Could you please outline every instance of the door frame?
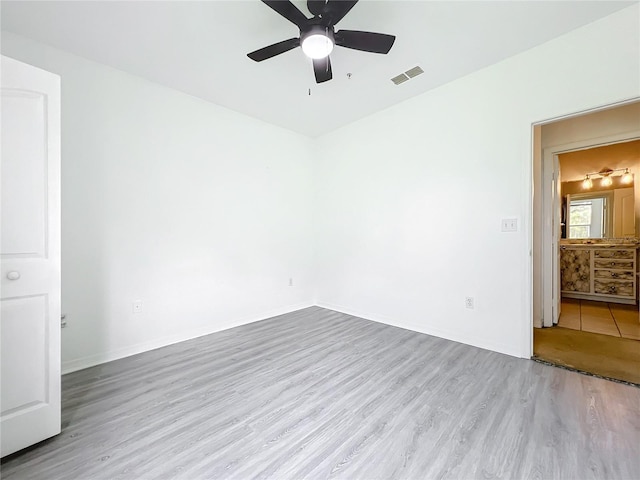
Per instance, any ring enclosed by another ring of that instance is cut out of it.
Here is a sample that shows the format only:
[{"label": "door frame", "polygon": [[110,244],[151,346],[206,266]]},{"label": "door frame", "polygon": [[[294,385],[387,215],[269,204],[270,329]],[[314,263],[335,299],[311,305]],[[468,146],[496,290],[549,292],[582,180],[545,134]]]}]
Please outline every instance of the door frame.
[{"label": "door frame", "polygon": [[[549,327],[557,323],[560,311],[559,307],[560,299],[559,273],[557,241],[554,248],[554,226],[551,220],[560,207],[559,199],[557,195],[552,198],[548,197],[547,180],[558,179],[559,173],[556,169],[554,160],[559,154],[615,144],[640,139],[640,129],[627,132],[600,137],[596,137],[575,142],[555,145],[543,149],[542,158],[542,231],[542,297],[543,327]],[[570,118],[577,115],[572,115],[564,118]],[[614,107],[625,105],[620,103]],[[585,113],[592,113],[602,109]]]}]

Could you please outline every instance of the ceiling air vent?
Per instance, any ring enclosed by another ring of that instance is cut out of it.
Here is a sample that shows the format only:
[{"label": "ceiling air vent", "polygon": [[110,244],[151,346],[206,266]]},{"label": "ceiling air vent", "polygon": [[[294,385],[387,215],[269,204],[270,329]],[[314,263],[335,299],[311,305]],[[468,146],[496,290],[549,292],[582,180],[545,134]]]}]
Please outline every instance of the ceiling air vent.
[{"label": "ceiling air vent", "polygon": [[398,85],[409,80],[410,78],[406,75],[403,73],[391,79],[391,80],[394,84]]},{"label": "ceiling air vent", "polygon": [[412,78],[425,72],[418,66],[415,67],[405,72],[406,75],[410,78]]},{"label": "ceiling air vent", "polygon": [[416,66],[397,76],[392,78],[391,81],[396,85],[403,83],[425,72],[423,70],[420,66]]}]

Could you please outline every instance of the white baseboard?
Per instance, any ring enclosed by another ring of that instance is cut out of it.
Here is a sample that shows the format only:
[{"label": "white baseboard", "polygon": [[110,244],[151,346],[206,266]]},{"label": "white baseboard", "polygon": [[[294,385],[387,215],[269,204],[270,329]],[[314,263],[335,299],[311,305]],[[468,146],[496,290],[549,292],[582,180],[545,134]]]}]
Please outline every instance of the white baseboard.
[{"label": "white baseboard", "polygon": [[317,306],[364,319],[425,334],[492,351],[520,358],[528,358],[521,353],[517,348],[511,345],[506,345],[485,339],[480,339],[463,335],[458,332],[449,331],[441,329],[412,324],[408,322],[403,322],[396,318],[390,318],[378,315],[358,311],[342,306],[325,302],[318,302]]},{"label": "white baseboard", "polygon": [[194,329],[175,335],[164,337],[93,355],[70,360],[62,362],[62,374],[65,374],[148,351],[195,338],[266,319],[314,306],[314,303],[307,303],[305,302],[275,309],[261,313],[262,314],[243,317],[233,320],[221,327],[204,326],[200,328]]}]

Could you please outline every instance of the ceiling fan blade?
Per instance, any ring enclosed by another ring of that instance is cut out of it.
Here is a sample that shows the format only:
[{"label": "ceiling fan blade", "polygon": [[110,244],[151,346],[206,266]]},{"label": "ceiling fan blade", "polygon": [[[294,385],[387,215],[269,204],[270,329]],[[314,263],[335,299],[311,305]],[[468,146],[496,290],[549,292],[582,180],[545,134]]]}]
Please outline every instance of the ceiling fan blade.
[{"label": "ceiling fan blade", "polygon": [[310,13],[315,16],[318,16],[322,14],[325,8],[326,1],[324,0],[308,0],[307,3],[307,7]]},{"label": "ceiling fan blade", "polygon": [[349,30],[341,30],[335,33],[335,44],[344,47],[368,52],[385,54],[389,52],[394,43],[396,36],[378,33]]},{"label": "ceiling fan blade", "polygon": [[331,25],[337,24],[355,5],[359,0],[327,0],[324,13],[323,18],[330,17],[330,21]]},{"label": "ceiling fan blade", "polygon": [[288,0],[263,0],[261,1],[291,22],[297,25],[299,28],[305,25],[308,20],[306,16],[292,3]]},{"label": "ceiling fan blade", "polygon": [[280,54],[288,51],[299,46],[300,44],[299,38],[292,38],[268,46],[247,54],[249,58],[257,62],[261,62],[262,61],[273,57]]},{"label": "ceiling fan blade", "polygon": [[329,56],[321,59],[313,59],[313,64],[314,72],[316,79],[316,83],[322,83],[332,79],[332,73],[331,64]]}]

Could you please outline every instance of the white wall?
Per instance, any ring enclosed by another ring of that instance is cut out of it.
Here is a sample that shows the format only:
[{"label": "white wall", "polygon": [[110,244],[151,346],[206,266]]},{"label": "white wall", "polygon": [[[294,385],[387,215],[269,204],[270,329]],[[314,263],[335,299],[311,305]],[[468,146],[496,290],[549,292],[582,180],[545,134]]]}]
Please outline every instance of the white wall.
[{"label": "white wall", "polygon": [[[357,315],[526,358],[531,354],[532,274],[530,253],[532,246],[532,123],[640,96],[640,62],[639,13],[636,5],[545,44],[322,137],[316,160],[320,163],[317,182],[318,230],[323,233],[318,261],[318,304]],[[500,232],[501,218],[518,218],[520,229],[515,233]],[[465,296],[475,297],[475,310],[464,309]]]},{"label": "white wall", "polygon": [[[532,157],[531,123],[639,96],[638,5],[313,141],[123,73],[9,34],[2,34],[3,53],[63,76],[63,306],[70,324],[63,332],[63,360],[66,371],[308,305],[317,291],[318,304],[384,322],[515,355],[529,356],[531,339]],[[520,229],[515,233],[500,233],[501,218],[518,218]],[[132,315],[131,301],[144,301],[144,313]],[[475,310],[464,309],[464,296],[475,296]],[[291,275],[296,286],[286,286]],[[318,252],[313,265],[314,241]]]},{"label": "white wall", "polygon": [[[62,75],[62,248],[63,312],[67,313],[68,327],[63,330],[62,350],[63,370],[68,371],[313,304],[311,197],[310,139],[244,116],[118,71],[8,33],[2,36],[3,54]],[[132,314],[132,301],[143,300],[143,313]],[[287,286],[291,276],[295,286]]]}]

